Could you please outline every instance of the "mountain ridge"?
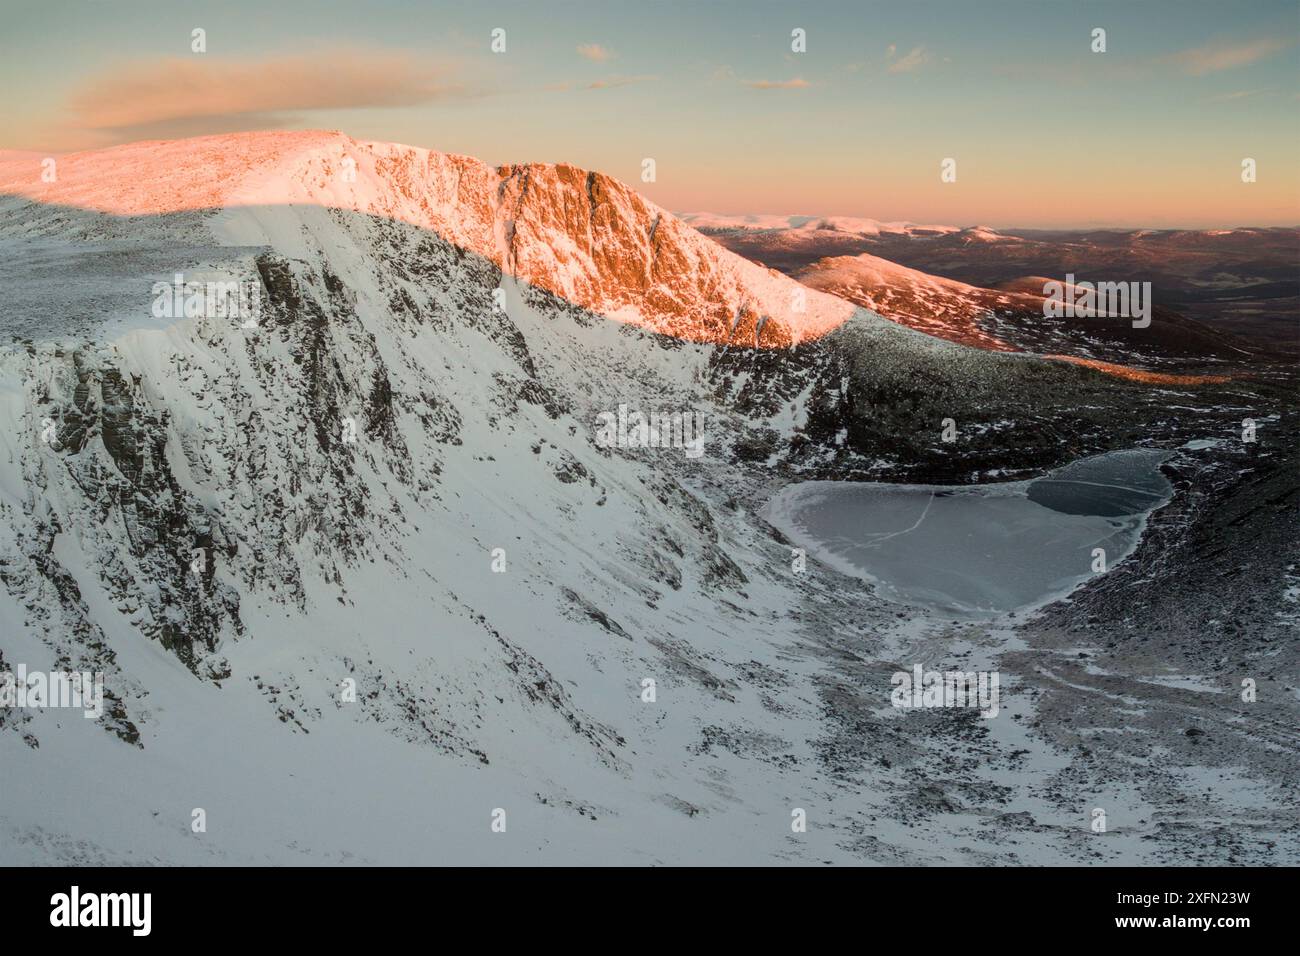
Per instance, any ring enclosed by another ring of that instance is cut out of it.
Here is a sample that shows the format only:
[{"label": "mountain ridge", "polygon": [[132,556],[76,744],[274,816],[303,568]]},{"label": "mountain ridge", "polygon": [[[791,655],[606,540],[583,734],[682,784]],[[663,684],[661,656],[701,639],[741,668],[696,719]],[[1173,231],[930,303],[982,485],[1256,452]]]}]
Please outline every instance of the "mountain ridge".
[{"label": "mountain ridge", "polygon": [[[338,132],[304,131],[293,133],[240,133],[163,143],[151,141],[61,157],[56,182],[44,183],[29,157],[0,158],[0,193],[50,207],[69,206],[124,217],[177,212],[212,218],[212,233],[230,245],[264,245],[269,239],[267,229],[248,208],[286,205],[378,215],[433,231],[445,239],[502,267],[516,278],[616,320],[693,341],[784,347],[822,335],[849,319],[853,308],[831,297],[809,292],[786,278],[724,249],[610,176],[564,164],[520,164],[492,167],[471,157],[415,147],[356,140]],[[258,163],[240,162],[250,151],[257,151]],[[39,235],[41,214],[29,230]]]}]

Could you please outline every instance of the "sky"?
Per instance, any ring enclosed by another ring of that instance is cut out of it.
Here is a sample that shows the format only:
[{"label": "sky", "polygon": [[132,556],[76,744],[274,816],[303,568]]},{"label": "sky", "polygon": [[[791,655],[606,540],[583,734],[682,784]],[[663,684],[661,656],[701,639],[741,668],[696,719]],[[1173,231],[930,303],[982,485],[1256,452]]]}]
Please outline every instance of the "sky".
[{"label": "sky", "polygon": [[[1116,3],[1055,0],[856,0],[657,2],[653,0],[533,0],[524,3],[297,0],[0,0],[0,147],[51,154],[136,141],[268,128],[337,128],[357,138],[390,141],[473,155],[491,163],[565,162],[615,175],[670,210],[855,217],[997,227],[1218,227],[1300,224],[1300,3],[1295,0],[1125,0]],[[1241,181],[1245,159],[1254,159],[1255,182]],[[940,176],[945,159],[955,159],[955,182]],[[654,159],[654,182],[642,180],[645,159]],[[493,51],[493,30],[504,30],[504,51]],[[1105,52],[1093,52],[1097,28],[1105,31]],[[795,51],[794,30],[804,31],[805,50]],[[204,51],[194,51],[194,30],[203,30]]]}]

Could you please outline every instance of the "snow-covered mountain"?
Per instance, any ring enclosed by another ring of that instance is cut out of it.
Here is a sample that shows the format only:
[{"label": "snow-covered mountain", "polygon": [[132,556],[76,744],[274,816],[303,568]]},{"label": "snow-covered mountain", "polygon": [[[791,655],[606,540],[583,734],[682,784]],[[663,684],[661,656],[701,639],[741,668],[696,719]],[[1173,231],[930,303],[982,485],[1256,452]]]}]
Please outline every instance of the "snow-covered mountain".
[{"label": "snow-covered mountain", "polygon": [[[1126,318],[1101,318],[1046,315],[1044,303],[1051,280],[1044,277],[1024,277],[988,289],[932,275],[866,253],[825,258],[792,273],[807,286],[842,298],[909,327],[949,341],[996,351],[1027,351],[1066,360],[1089,362],[1120,376],[1154,376],[1170,384],[1180,380],[1177,369],[1191,363],[1197,372],[1213,371],[1216,363],[1247,361],[1258,357],[1258,350],[1232,336],[1157,306],[1150,326],[1138,329]],[[1058,281],[1058,286],[1072,296],[1073,288]],[[1189,382],[1199,380],[1195,373],[1181,379]]]},{"label": "snow-covered mountain", "polygon": [[837,233],[861,236],[934,236],[964,232],[960,227],[941,225],[926,225],[905,221],[883,221],[867,218],[835,216],[729,215],[701,212],[680,214],[682,221],[701,231],[716,232],[736,230],[772,232],[790,230],[799,232],[803,239],[814,238],[817,233]]},{"label": "snow-covered mountain", "polygon": [[914,328],[943,339],[992,350],[1012,350],[1011,346],[980,329],[979,320],[998,308],[1019,308],[1041,313],[1041,286],[1037,296],[1019,292],[998,292],[931,275],[867,254],[855,256],[835,257],[820,260],[796,273],[796,278],[812,288],[833,294]]},{"label": "snow-covered mountain", "polygon": [[[889,674],[920,651],[965,662],[1001,652],[988,638],[898,607],[814,560],[798,570],[789,545],[759,514],[771,492],[798,476],[970,479],[1033,474],[1082,452],[1147,440],[1167,394],[1028,355],[991,352],[933,338],[736,257],[610,178],[564,166],[488,167],[469,158],[315,132],[240,134],[59,157],[52,183],[33,156],[0,157],[0,670],[80,668],[104,673],[105,717],[55,710],[0,710],[0,862],[963,862],[1095,859],[1134,861],[1189,851],[1179,837],[1078,846],[1079,794],[1056,785],[1062,766],[1096,783],[1059,741],[1028,733],[1040,692],[1032,666],[1006,662],[1005,720],[988,725],[948,712],[902,721],[888,705]],[[156,308],[179,272],[185,283],[229,283],[255,291],[255,315]],[[665,424],[652,432],[623,424],[652,411],[704,423],[698,456]],[[1217,419],[1209,402],[1160,432],[1173,442]],[[1126,782],[1111,797],[1137,815],[1145,805],[1140,785]],[[962,443],[939,442],[945,417],[962,422]],[[998,763],[998,782],[951,772]],[[806,834],[790,829],[796,809],[809,816]]]},{"label": "snow-covered mountain", "polygon": [[[337,133],[309,131],[212,137],[168,143],[152,142],[60,158],[54,182],[41,179],[42,166],[27,155],[0,162],[0,192],[40,203],[25,230],[28,236],[62,233],[68,208],[101,212],[119,221],[102,227],[104,238],[130,235],[138,217],[182,214],[169,229],[189,241],[192,218],[205,219],[205,233],[221,245],[258,247],[271,243],[288,255],[303,255],[324,220],[349,212],[422,229],[544,291],[611,318],[688,340],[783,346],[825,333],[847,320],[853,309],[830,297],[806,294],[783,276],[726,251],[611,177],[562,165],[530,164],[493,168],[473,158],[392,144],[354,141]],[[285,205],[298,215],[284,216]]]}]

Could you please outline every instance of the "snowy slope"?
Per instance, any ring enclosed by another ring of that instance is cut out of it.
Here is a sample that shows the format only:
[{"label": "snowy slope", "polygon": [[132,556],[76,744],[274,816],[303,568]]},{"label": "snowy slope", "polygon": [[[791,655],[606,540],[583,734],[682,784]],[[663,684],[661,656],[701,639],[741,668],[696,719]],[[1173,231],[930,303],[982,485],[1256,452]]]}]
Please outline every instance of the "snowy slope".
[{"label": "snowy slope", "polygon": [[993,350],[1012,350],[1011,346],[980,329],[979,321],[997,309],[1017,309],[1041,312],[1042,292],[1036,298],[1025,293],[988,290],[911,269],[869,254],[822,259],[797,273],[796,278],[815,289],[841,297],[915,329],[950,341]]},{"label": "snowy slope", "polygon": [[[263,135],[125,149],[67,159],[42,205],[7,198],[1,222],[14,278],[30,288],[34,266],[73,275],[54,307],[39,293],[5,318],[23,343],[0,354],[5,413],[2,485],[4,660],[50,670],[66,660],[104,671],[113,705],[102,723],[51,711],[4,715],[0,857],[7,862],[746,861],[838,855],[830,830],[809,845],[790,838],[788,805],[813,779],[803,772],[781,785],[785,749],[805,750],[818,729],[816,696],[799,690],[778,706],[765,701],[796,678],[779,660],[798,632],[787,552],[721,503],[745,492],[724,462],[728,410],[708,401],[709,347],[646,334],[674,304],[616,322],[500,274],[501,261],[577,298],[600,295],[605,305],[654,301],[653,283],[630,301],[613,272],[580,209],[560,233],[507,212],[535,207],[569,173],[553,168],[501,174],[462,158],[311,136]],[[673,293],[765,299],[795,288],[666,220],[656,230],[657,264],[689,271],[699,289],[674,279]],[[254,277],[265,288],[265,311],[254,329],[220,318],[157,320],[149,314],[151,283],[176,269],[190,278]],[[618,407],[707,412],[708,454],[693,462],[678,449],[605,449],[592,440],[595,416]],[[359,157],[356,182],[335,182],[325,171],[345,153]],[[507,834],[489,830],[496,807],[508,811]],[[630,250],[645,234],[616,217]],[[196,807],[208,811],[207,834],[189,828]],[[657,680],[658,703],[642,702],[644,678]],[[766,819],[770,840],[756,845],[751,831]],[[6,192],[39,191],[10,175]],[[357,700],[341,699],[345,680],[356,680]],[[107,289],[111,314],[95,309]]]}]

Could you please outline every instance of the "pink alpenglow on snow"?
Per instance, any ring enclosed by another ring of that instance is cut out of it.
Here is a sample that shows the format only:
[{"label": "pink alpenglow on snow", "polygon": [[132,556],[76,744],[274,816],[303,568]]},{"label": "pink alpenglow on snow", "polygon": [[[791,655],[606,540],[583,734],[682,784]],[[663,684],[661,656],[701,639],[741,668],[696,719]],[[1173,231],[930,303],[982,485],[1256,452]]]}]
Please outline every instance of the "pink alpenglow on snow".
[{"label": "pink alpenglow on snow", "polygon": [[805,288],[792,279],[735,255],[612,177],[566,165],[529,164],[492,167],[474,158],[408,146],[355,140],[335,131],[240,133],[169,142],[145,142],[56,157],[57,174],[50,183],[42,178],[42,160],[32,154],[0,152],[0,201],[27,220],[35,234],[45,219],[52,228],[69,207],[119,217],[195,215],[219,245],[257,245],[298,232],[304,220],[350,211],[430,231],[501,268],[506,275],[616,321],[693,341],[777,349],[819,337],[847,321],[855,310],[850,302]]}]

